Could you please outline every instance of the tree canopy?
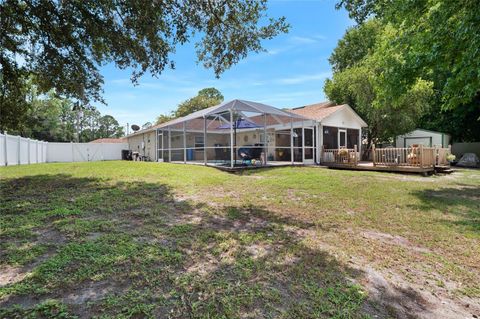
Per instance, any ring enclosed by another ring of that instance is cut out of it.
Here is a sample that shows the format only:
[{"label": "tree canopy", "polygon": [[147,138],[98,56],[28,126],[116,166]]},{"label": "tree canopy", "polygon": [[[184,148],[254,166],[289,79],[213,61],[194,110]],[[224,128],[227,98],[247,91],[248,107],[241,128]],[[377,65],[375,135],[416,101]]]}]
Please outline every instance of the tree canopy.
[{"label": "tree canopy", "polygon": [[358,24],[348,30],[335,49],[329,60],[334,73],[332,78],[325,83],[325,91],[328,97],[338,103],[349,103],[366,119],[370,126],[368,130],[371,139],[378,141],[387,141],[416,127],[444,131],[452,134],[455,140],[472,141],[480,139],[480,53],[477,49],[480,43],[480,24],[476,13],[480,7],[475,1],[455,2],[451,7],[442,1],[389,1],[388,5],[384,1],[370,0],[343,0],[338,3],[339,7],[345,7]]},{"label": "tree canopy", "polygon": [[52,90],[42,95],[30,79],[25,82],[26,94],[26,103],[27,107],[24,114],[17,114],[20,119],[20,124],[16,129],[8,131],[12,134],[16,134],[41,140],[56,142],[67,142],[79,140],[81,142],[88,142],[94,139],[112,137],[117,138],[124,135],[123,127],[119,125],[118,121],[111,115],[102,115],[95,107],[89,106],[81,107],[79,111],[74,110],[74,105],[73,101],[65,98],[61,98]]},{"label": "tree canopy", "polygon": [[25,112],[23,84],[26,78],[33,74],[40,93],[45,93],[54,88],[56,94],[84,101],[102,101],[102,90],[103,78],[98,68],[107,63],[113,63],[121,69],[133,68],[132,80],[135,84],[146,71],[157,77],[167,67],[175,68],[174,54],[177,47],[191,41],[196,41],[196,49],[199,62],[211,69],[218,76],[252,51],[257,52],[263,50],[261,42],[289,30],[284,17],[270,18],[266,16],[266,0],[216,1],[173,0],[155,1],[144,0],[121,2],[111,0],[99,1],[86,0],[80,1],[5,0],[0,2],[0,23],[2,30],[0,37],[0,76],[2,128],[9,128],[8,121],[18,112]]},{"label": "tree canopy", "polygon": [[397,31],[395,37],[389,41],[389,46],[403,63],[390,71],[399,75],[386,78],[385,84],[390,86],[390,91],[395,92],[399,87],[398,82],[412,78],[420,78],[434,82],[435,88],[438,92],[442,109],[451,109],[469,103],[478,98],[480,91],[480,31],[480,2],[472,0],[462,1],[453,1],[431,0],[406,1],[396,0],[387,2],[382,0],[341,0],[336,6],[346,8],[352,18],[360,24],[365,23],[369,17],[375,17],[385,25],[392,25]]},{"label": "tree canopy", "polygon": [[212,106],[217,105],[223,102],[224,98],[220,91],[213,87],[211,88],[205,88],[199,91],[197,95],[182,102],[178,105],[176,110],[169,115],[165,115],[163,114],[157,117],[156,124],[160,124],[168,121],[172,119],[185,116],[189,114]]}]

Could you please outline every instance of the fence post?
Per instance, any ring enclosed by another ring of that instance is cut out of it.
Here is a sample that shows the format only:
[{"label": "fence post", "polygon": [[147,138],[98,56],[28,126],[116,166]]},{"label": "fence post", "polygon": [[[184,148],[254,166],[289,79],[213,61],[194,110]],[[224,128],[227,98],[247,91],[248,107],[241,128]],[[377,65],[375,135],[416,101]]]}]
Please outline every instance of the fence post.
[{"label": "fence post", "polygon": [[21,145],[21,137],[19,136],[17,136],[17,164],[20,165],[21,163],[21,157],[20,159],[21,153],[20,154]]},{"label": "fence post", "polygon": [[72,160],[70,161],[75,162],[74,159],[74,146],[72,141],[70,142],[71,146],[71,152]]},{"label": "fence post", "polygon": [[423,144],[420,144],[420,168],[423,168],[424,164],[424,153]]},{"label": "fence post", "polygon": [[8,147],[7,144],[8,136],[6,131],[4,131],[4,138],[5,136],[4,145],[4,156],[5,166],[8,166],[8,160],[7,151]]},{"label": "fence post", "polygon": [[375,144],[372,144],[372,152],[373,166],[376,166],[376,157]]},{"label": "fence post", "polygon": [[32,164],[30,162],[30,138],[27,138],[27,143],[28,149],[27,153],[28,159],[28,164]]}]

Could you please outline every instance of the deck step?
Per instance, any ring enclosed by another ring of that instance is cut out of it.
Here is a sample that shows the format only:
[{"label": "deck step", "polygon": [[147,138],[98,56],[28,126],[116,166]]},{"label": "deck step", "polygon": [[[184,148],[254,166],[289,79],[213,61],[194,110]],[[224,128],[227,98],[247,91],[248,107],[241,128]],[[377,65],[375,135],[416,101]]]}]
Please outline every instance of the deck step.
[{"label": "deck step", "polygon": [[450,168],[440,168],[438,167],[435,169],[436,173],[449,174],[453,173],[454,171],[455,173],[455,170]]}]

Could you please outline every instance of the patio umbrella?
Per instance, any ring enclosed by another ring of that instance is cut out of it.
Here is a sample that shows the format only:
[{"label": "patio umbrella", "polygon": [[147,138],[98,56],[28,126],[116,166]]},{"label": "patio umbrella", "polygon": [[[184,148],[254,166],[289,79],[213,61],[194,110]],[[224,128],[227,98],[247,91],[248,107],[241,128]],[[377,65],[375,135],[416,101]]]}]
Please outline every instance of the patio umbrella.
[{"label": "patio umbrella", "polygon": [[[234,121],[233,125],[234,133],[234,147],[236,147],[236,130],[238,129],[259,128],[264,126],[260,125],[259,125],[253,122],[243,118],[238,118],[238,119]],[[231,127],[230,123],[226,123],[218,127],[218,129],[230,129]],[[236,163],[236,157],[237,151],[235,151],[234,154],[234,160]]]}]

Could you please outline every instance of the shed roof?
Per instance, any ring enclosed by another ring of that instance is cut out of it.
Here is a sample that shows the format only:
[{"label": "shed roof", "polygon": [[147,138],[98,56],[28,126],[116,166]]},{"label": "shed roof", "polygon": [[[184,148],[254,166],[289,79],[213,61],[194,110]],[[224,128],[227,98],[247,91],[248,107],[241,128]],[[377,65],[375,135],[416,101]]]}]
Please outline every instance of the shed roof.
[{"label": "shed roof", "polygon": [[451,135],[449,134],[444,132],[429,130],[420,128],[416,128],[416,129],[410,132],[405,134],[406,135],[413,134],[414,131],[421,131],[431,133],[438,134]]}]

